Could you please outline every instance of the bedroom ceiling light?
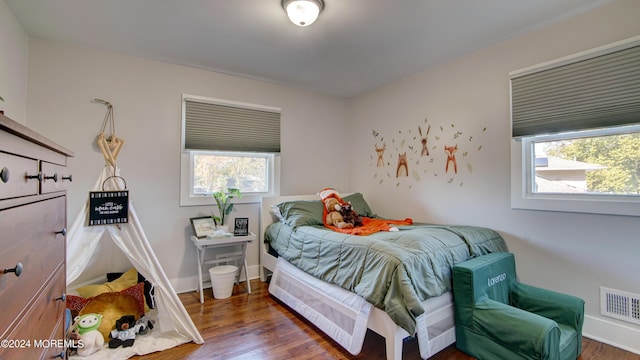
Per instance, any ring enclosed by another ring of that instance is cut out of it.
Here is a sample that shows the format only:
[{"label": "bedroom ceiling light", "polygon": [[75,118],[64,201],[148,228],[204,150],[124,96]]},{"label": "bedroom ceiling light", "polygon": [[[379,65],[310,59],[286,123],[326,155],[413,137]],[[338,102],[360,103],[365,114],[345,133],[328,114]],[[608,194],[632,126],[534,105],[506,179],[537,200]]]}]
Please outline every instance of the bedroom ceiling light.
[{"label": "bedroom ceiling light", "polygon": [[313,24],[324,7],[324,0],[282,0],[281,4],[284,10],[286,11],[289,18],[293,23],[299,26],[308,26]]}]

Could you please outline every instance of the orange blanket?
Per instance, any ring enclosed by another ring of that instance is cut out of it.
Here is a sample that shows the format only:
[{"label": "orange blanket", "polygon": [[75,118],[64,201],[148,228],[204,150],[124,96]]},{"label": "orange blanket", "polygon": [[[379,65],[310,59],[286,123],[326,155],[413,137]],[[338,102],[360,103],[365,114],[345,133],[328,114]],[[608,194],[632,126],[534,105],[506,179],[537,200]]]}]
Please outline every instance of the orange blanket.
[{"label": "orange blanket", "polygon": [[326,227],[334,231],[354,235],[358,235],[363,236],[372,234],[377,232],[384,231],[389,231],[393,225],[409,225],[413,224],[412,218],[407,218],[403,220],[394,220],[377,218],[363,217],[362,218],[363,225],[352,228],[346,229],[341,229],[335,226],[326,223],[326,214],[324,223]]}]

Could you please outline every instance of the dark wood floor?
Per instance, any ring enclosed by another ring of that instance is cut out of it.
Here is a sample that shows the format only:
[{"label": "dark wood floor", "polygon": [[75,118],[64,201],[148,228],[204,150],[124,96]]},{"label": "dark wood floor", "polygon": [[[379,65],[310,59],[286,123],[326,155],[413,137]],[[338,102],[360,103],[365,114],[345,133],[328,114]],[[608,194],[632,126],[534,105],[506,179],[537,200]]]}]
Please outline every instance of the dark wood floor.
[{"label": "dark wood floor", "polygon": [[[352,359],[381,360],[386,359],[384,340],[381,336],[369,331],[366,336],[362,352],[356,356],[351,355],[305,320],[297,315],[284,305],[269,295],[266,284],[251,280],[252,294],[246,294],[246,284],[236,285],[232,296],[227,299],[214,299],[209,288],[205,293],[205,303],[200,305],[198,292],[179,294],[180,298],[205,340],[205,344],[199,345],[191,343],[160,352],[136,358],[146,360],[167,359],[246,359],[275,360],[294,359],[298,360],[311,359]],[[640,360],[640,356],[585,338],[583,344],[583,351],[579,360]],[[436,360],[469,360],[473,358],[450,346],[430,359]],[[403,351],[403,359],[420,359],[417,340],[406,341]]]}]

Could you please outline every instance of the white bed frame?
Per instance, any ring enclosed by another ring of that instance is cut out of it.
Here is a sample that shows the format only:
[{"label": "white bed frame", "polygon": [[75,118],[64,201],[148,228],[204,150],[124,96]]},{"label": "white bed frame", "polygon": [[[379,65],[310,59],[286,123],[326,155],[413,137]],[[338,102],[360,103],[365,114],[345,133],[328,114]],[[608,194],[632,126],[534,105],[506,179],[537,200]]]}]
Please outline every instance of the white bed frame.
[{"label": "white bed frame", "polygon": [[[455,342],[455,334],[453,305],[451,293],[447,293],[439,297],[426,300],[423,304],[426,313],[417,319],[417,334],[421,357],[427,359]],[[262,201],[260,219],[260,277],[263,282],[267,281],[268,276],[274,271],[277,259],[269,253],[269,245],[264,243],[264,234],[267,226],[278,220],[273,214],[271,210],[272,205],[287,201],[302,200],[319,200],[318,195],[301,195],[297,196],[263,197]],[[395,324],[385,312],[377,308],[373,307],[367,323],[368,328],[385,338],[387,360],[398,360],[402,359],[403,340],[411,334]],[[425,327],[427,331],[420,330]],[[327,305],[332,306],[331,302]]]}]

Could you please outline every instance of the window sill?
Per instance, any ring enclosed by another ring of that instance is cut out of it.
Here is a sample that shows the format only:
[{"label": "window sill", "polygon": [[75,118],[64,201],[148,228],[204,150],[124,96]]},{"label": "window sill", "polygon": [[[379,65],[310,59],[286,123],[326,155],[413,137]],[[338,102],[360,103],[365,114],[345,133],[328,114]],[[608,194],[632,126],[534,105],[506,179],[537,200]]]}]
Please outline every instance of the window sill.
[{"label": "window sill", "polygon": [[[211,196],[202,195],[204,196],[190,197],[181,197],[180,205],[181,207],[188,206],[216,206],[214,198]],[[276,196],[275,194],[265,193],[261,193],[259,194],[243,194],[242,198],[238,198],[231,200],[235,204],[257,204],[261,203],[261,198],[264,196]]]}]

